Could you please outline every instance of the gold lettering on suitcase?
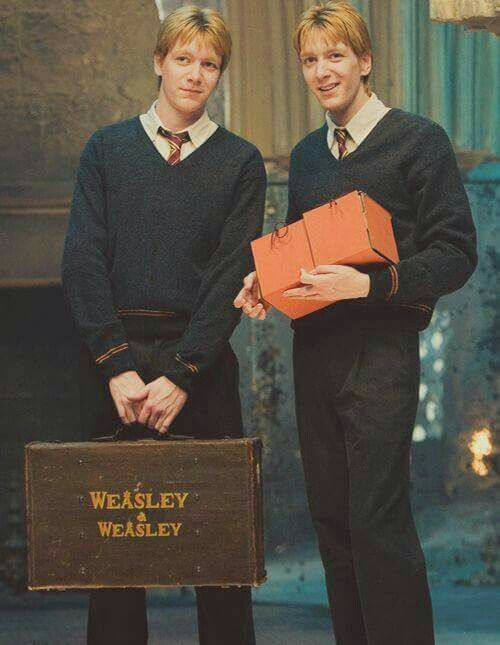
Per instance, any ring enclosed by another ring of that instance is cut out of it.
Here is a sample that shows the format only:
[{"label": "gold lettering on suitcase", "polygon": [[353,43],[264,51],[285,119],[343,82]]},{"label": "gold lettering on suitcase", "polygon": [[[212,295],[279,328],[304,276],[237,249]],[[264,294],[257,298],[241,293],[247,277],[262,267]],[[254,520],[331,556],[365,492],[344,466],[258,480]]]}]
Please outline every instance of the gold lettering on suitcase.
[{"label": "gold lettering on suitcase", "polygon": [[122,537],[129,538],[156,537],[179,537],[183,522],[148,522],[144,510],[161,510],[184,509],[190,492],[168,491],[156,493],[145,493],[126,491],[119,493],[104,491],[89,491],[89,495],[93,509],[97,511],[116,510],[141,510],[134,520],[129,519],[125,522],[115,522],[107,520],[97,520],[97,527],[99,535],[104,538],[118,538]]}]

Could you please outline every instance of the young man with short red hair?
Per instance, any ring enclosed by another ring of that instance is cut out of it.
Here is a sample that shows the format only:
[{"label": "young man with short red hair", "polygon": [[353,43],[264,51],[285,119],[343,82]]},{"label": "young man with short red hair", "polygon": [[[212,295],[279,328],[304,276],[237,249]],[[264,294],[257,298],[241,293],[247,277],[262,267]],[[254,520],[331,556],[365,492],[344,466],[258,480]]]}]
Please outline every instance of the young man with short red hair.
[{"label": "young man with short red hair", "polygon": [[[160,27],[153,65],[160,82],[158,98],[145,114],[97,130],[84,148],[78,172],[62,267],[63,286],[83,342],[80,374],[83,433],[95,436],[111,434],[120,423],[124,425],[123,438],[155,437],[170,432],[204,438],[242,437],[243,433],[238,386],[238,363],[228,341],[240,316],[231,305],[234,292],[251,265],[249,243],[261,232],[266,182],[262,157],[254,146],[211,121],[205,107],[230,59],[231,39],[225,23],[216,11],[189,6],[169,14]],[[91,592],[87,642],[92,645],[145,645],[148,635],[144,589],[102,589]],[[250,588],[197,587],[198,625],[201,645],[251,645],[255,642]],[[166,635],[162,641],[176,643],[175,634]]]},{"label": "young man with short red hair", "polygon": [[[300,275],[303,286],[288,291],[288,297],[339,301],[294,322],[294,373],[298,430],[309,502],[323,563],[337,645],[432,645],[434,641],[432,613],[424,559],[410,509],[410,450],[419,392],[419,332],[428,326],[437,299],[461,287],[471,275],[477,262],[474,225],[453,150],[443,129],[426,118],[385,106],[369,88],[372,61],[370,37],[362,16],[346,2],[327,2],[308,9],[297,23],[294,40],[306,83],[326,112],[326,125],[306,136],[292,151],[290,163],[288,224],[297,220],[305,212],[353,190],[362,190],[390,211],[401,262],[366,274],[348,266],[321,266]],[[259,301],[256,274],[250,273],[234,303],[249,316],[263,319],[267,312]]]}]

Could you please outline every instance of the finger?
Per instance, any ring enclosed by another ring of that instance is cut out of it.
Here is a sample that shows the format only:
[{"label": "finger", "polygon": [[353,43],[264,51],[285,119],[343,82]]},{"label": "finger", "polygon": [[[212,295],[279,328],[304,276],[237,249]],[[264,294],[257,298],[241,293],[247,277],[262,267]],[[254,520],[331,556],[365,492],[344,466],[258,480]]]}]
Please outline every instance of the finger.
[{"label": "finger", "polygon": [[252,313],[256,307],[259,307],[260,303],[256,302],[253,303],[247,302],[243,308],[243,313],[248,316],[252,317]]},{"label": "finger", "polygon": [[144,399],[148,396],[149,391],[146,387],[134,393],[129,393],[125,396],[131,401],[135,401],[134,402],[143,400]]},{"label": "finger", "polygon": [[130,425],[133,421],[127,403],[126,399],[122,399],[120,402],[119,407],[117,405],[117,410],[119,410],[119,415],[122,423],[126,425]]},{"label": "finger", "polygon": [[262,304],[260,303],[253,307],[252,309],[248,315],[250,318],[254,318],[258,317],[261,312],[264,308]]},{"label": "finger", "polygon": [[128,421],[131,424],[136,422],[136,416],[133,407],[134,406],[130,403],[126,402],[124,406],[126,415],[127,415]]},{"label": "finger", "polygon": [[172,412],[172,406],[169,406],[164,412],[158,419],[155,425],[154,429],[161,433],[161,431],[164,426],[167,419],[168,419]]},{"label": "finger", "polygon": [[247,315],[252,318],[254,318],[262,311],[263,307],[262,303],[258,303],[254,306],[246,305],[244,309],[246,315]]},{"label": "finger", "polygon": [[254,284],[254,282],[256,277],[256,273],[255,271],[250,273],[246,276],[245,277],[243,281],[244,287],[245,287],[249,290],[251,290]]},{"label": "finger", "polygon": [[299,296],[293,296],[288,299],[292,300],[319,300],[326,301],[326,299],[318,294],[316,293],[311,293],[311,294]]},{"label": "finger", "polygon": [[304,269],[300,269],[300,281],[304,284],[313,284],[317,280],[316,276],[309,272]]},{"label": "finger", "polygon": [[258,314],[257,318],[260,320],[264,320],[266,317],[267,313],[265,309],[264,309]]},{"label": "finger", "polygon": [[308,296],[300,297],[295,297],[290,299],[293,300],[300,300],[328,302],[335,302],[340,299],[339,298],[335,298],[335,300],[330,299],[320,295],[321,294],[313,294]]},{"label": "finger", "polygon": [[141,413],[144,405],[144,401],[139,401],[141,402],[136,402],[132,403],[132,406],[137,420],[138,419],[139,419]]},{"label": "finger", "polygon": [[138,422],[144,425],[148,425],[149,418],[152,410],[152,405],[148,402],[147,401],[144,405],[142,410],[138,419]]},{"label": "finger", "polygon": [[177,397],[177,398],[173,405],[170,409],[163,422],[161,430],[159,431],[161,435],[162,434],[166,433],[170,427],[170,426],[176,417],[183,408],[187,400],[187,397]]},{"label": "finger", "polygon": [[115,406],[119,417],[123,424],[128,424],[128,421],[124,406],[119,402],[115,402]]},{"label": "finger", "polygon": [[341,265],[318,265],[313,271],[317,274],[335,273],[338,272]]},{"label": "finger", "polygon": [[157,422],[161,417],[162,415],[161,411],[159,411],[153,410],[149,417],[147,424],[148,427],[155,430],[155,426]]},{"label": "finger", "polygon": [[287,297],[292,297],[296,296],[301,297],[312,294],[312,293],[316,293],[312,286],[308,286],[304,287],[301,287],[287,290],[282,294]]},{"label": "finger", "polygon": [[248,291],[245,287],[240,290],[240,291],[234,300],[233,303],[235,307],[240,308],[246,303],[248,296]]},{"label": "finger", "polygon": [[161,429],[159,430],[159,434],[163,434],[167,433],[172,423],[179,412],[181,410],[177,410],[173,409],[175,410],[170,411],[168,415],[165,418],[162,425]]}]

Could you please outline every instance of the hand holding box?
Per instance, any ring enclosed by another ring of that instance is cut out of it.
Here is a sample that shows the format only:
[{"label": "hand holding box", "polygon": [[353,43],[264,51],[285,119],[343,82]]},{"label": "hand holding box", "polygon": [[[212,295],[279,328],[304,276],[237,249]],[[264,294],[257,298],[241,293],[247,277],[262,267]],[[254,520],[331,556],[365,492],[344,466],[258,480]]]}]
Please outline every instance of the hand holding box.
[{"label": "hand holding box", "polygon": [[263,299],[293,319],[298,318],[335,303],[328,301],[289,299],[282,295],[285,290],[300,286],[300,269],[312,270],[315,266],[339,264],[365,268],[378,264],[398,263],[399,259],[391,222],[391,214],[362,191],[354,191],[302,214],[304,219],[279,229],[252,242],[252,250]]}]

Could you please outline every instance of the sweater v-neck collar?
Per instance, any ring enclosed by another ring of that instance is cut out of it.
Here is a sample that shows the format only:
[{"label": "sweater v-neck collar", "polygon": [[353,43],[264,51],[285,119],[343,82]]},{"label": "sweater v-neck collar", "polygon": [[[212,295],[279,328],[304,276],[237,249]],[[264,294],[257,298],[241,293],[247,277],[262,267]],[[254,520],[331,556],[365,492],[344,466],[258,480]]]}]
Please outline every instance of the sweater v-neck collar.
[{"label": "sweater v-neck collar", "polygon": [[185,159],[174,165],[170,164],[166,160],[157,149],[154,144],[148,136],[140,120],[140,116],[134,117],[134,123],[138,137],[146,149],[161,163],[165,170],[170,171],[178,172],[191,165],[196,159],[197,155],[202,154],[206,154],[211,146],[218,141],[221,135],[226,130],[221,126],[219,126],[215,132],[203,143],[192,152]]},{"label": "sweater v-neck collar", "polygon": [[351,152],[342,159],[337,159],[331,152],[328,146],[327,136],[328,130],[328,125],[325,123],[319,131],[321,148],[328,156],[333,163],[338,164],[347,164],[352,157],[354,157],[370,145],[371,141],[377,137],[381,128],[386,122],[391,120],[391,118],[402,111],[397,108],[391,108],[378,122],[372,129],[361,143]]}]

